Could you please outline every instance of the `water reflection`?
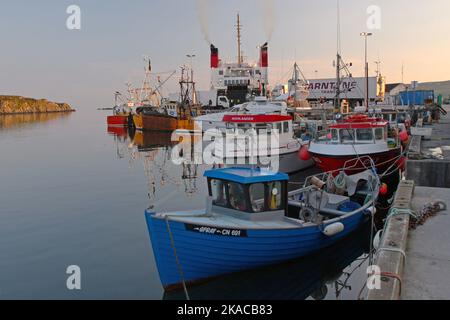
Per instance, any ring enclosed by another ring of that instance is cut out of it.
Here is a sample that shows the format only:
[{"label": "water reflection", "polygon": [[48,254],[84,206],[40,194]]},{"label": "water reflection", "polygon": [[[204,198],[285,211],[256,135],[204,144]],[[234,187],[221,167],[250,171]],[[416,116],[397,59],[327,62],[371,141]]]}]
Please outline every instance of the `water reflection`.
[{"label": "water reflection", "polygon": [[41,125],[46,122],[50,122],[63,119],[70,117],[73,114],[69,112],[67,113],[39,113],[29,114],[7,115],[0,115],[0,130],[4,130],[15,129],[29,126],[38,124]]}]

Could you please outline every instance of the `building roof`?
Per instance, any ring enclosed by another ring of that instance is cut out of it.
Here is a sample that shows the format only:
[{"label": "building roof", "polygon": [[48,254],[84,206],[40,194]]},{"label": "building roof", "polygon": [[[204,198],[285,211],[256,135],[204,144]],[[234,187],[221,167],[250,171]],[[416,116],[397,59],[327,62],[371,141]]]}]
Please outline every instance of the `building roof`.
[{"label": "building roof", "polygon": [[385,92],[388,93],[390,92],[397,87],[401,85],[405,85],[402,83],[395,83],[391,84],[386,84],[385,88]]},{"label": "building roof", "polygon": [[243,184],[261,183],[265,182],[280,181],[289,181],[289,176],[284,173],[276,173],[265,170],[260,168],[256,169],[234,167],[236,168],[226,168],[222,169],[210,170],[205,172],[204,176],[208,178],[224,180],[238,183]]}]

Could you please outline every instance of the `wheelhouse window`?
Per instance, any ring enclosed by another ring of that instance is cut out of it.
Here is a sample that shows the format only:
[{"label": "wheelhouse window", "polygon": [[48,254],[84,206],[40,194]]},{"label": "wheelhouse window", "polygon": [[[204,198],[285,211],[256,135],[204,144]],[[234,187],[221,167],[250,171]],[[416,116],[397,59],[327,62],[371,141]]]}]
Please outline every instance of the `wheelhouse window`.
[{"label": "wheelhouse window", "polygon": [[375,131],[375,139],[378,140],[384,140],[384,132],[383,128],[376,128]]},{"label": "wheelhouse window", "polygon": [[281,134],[282,132],[282,123],[277,123],[276,126],[276,130],[278,130],[278,134]]},{"label": "wheelhouse window", "polygon": [[245,189],[244,188],[241,184],[230,182],[228,182],[229,200],[230,205],[232,209],[245,212],[248,211],[246,197]]},{"label": "wheelhouse window", "polygon": [[228,202],[225,183],[223,181],[219,180],[211,180],[211,194],[213,201],[213,205],[224,207],[228,206]]},{"label": "wheelhouse window", "polygon": [[331,132],[331,140],[334,142],[340,141],[339,140],[338,130],[336,129],[332,129]]},{"label": "wheelhouse window", "polygon": [[340,131],[340,135],[341,143],[345,143],[354,142],[354,130],[346,129],[341,129]]},{"label": "wheelhouse window", "polygon": [[252,211],[256,213],[263,212],[265,208],[265,186],[262,182],[258,184],[254,184],[250,186],[249,191],[250,195],[250,199]]},{"label": "wheelhouse window", "polygon": [[288,133],[289,131],[289,122],[284,122],[283,125],[283,129],[284,133]]},{"label": "wheelhouse window", "polygon": [[372,129],[357,129],[356,132],[356,136],[358,141],[366,142],[370,142],[373,141],[373,133]]},{"label": "wheelhouse window", "polygon": [[268,205],[270,210],[282,210],[283,208],[282,192],[283,193],[282,187],[282,183],[278,181],[276,182],[272,182],[268,184],[268,185],[269,204]]}]

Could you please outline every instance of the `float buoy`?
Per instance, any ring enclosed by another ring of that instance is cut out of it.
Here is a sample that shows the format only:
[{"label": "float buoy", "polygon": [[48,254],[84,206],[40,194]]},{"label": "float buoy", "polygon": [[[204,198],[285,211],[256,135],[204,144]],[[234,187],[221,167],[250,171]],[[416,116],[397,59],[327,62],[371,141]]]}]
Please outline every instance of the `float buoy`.
[{"label": "float buoy", "polygon": [[379,194],[383,196],[386,195],[387,195],[388,191],[388,185],[385,183],[383,183],[380,188],[379,193]]},{"label": "float buoy", "polygon": [[311,153],[310,155],[308,146],[302,146],[299,152],[299,158],[304,161],[309,161],[311,158]]},{"label": "float buoy", "polygon": [[344,231],[345,227],[343,223],[338,222],[330,225],[329,225],[324,229],[323,234],[330,237],[333,236],[334,236]]},{"label": "float buoy", "polygon": [[409,136],[407,132],[408,131],[402,131],[399,135],[401,141],[403,142],[407,142],[409,140]]}]

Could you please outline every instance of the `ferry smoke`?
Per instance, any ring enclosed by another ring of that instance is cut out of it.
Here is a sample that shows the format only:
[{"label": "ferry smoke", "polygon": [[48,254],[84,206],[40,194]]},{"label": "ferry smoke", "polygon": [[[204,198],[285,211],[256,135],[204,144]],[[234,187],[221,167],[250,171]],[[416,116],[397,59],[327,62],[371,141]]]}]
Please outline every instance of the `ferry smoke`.
[{"label": "ferry smoke", "polygon": [[272,37],[275,27],[275,10],[274,1],[272,0],[263,0],[263,12],[264,30],[267,42],[268,41],[270,41]]},{"label": "ferry smoke", "polygon": [[201,28],[202,33],[205,39],[208,43],[209,44],[211,44],[210,36],[209,31],[209,0],[197,0],[197,12],[199,21]]}]

